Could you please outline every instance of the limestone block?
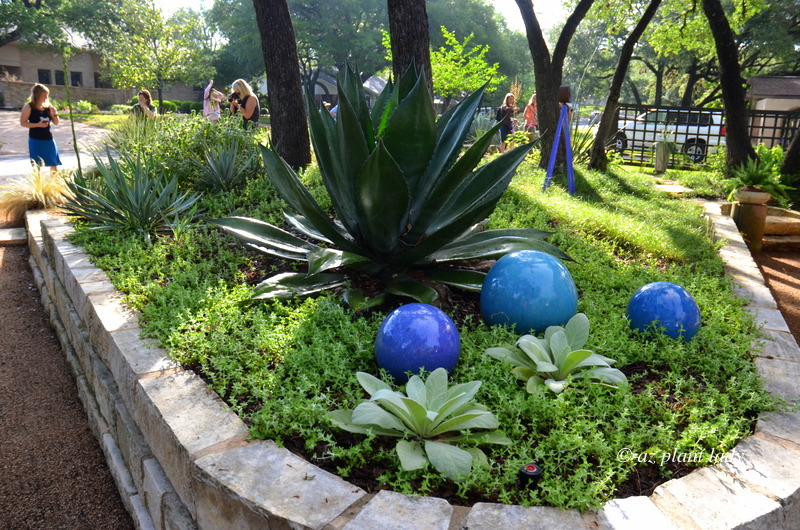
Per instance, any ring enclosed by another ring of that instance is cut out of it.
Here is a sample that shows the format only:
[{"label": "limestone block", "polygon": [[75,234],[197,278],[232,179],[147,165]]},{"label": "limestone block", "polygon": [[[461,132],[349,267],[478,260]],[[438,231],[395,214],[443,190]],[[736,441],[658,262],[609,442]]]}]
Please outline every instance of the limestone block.
[{"label": "limestone block", "polygon": [[122,402],[115,403],[115,428],[113,432],[117,444],[135,483],[142,484],[144,471],[141,464],[146,460],[153,457],[152,452],[146,442],[139,428],[127,408]]},{"label": "limestone block", "polygon": [[156,530],[151,517],[145,506],[143,499],[139,494],[130,497],[130,506],[128,510],[131,515],[137,530]]},{"label": "limestone block", "polygon": [[726,275],[730,276],[735,282],[744,282],[746,281],[765,284],[764,279],[758,267],[754,264],[745,264],[726,261],[724,268]]},{"label": "limestone block", "polygon": [[605,504],[600,516],[604,521],[603,527],[618,530],[640,530],[645,523],[648,530],[677,530],[675,524],[663,514],[649,498],[641,496],[619,499],[613,499]]},{"label": "limestone block", "polygon": [[176,491],[191,513],[195,517],[191,475],[193,455],[199,451],[233,438],[243,439],[248,433],[246,426],[234,413],[227,409],[217,395],[208,389],[204,382],[191,371],[183,371],[171,375],[139,379],[133,399],[134,403],[131,411],[153,453],[158,460]]},{"label": "limestone block", "polygon": [[320,469],[271,441],[259,441],[225,451],[204,456],[196,461],[195,480],[198,527],[203,528],[244,528],[257,522],[262,526],[320,528],[334,519],[352,504],[365,495],[364,491],[329,473]]},{"label": "limestone block", "polygon": [[755,307],[746,307],[745,309],[752,314],[756,322],[762,329],[767,330],[783,332],[790,332],[790,331],[780,311],[776,309],[767,309]]},{"label": "limestone block", "polygon": [[164,496],[162,504],[163,530],[195,530],[198,528],[196,523],[178,496],[175,492],[170,492]]},{"label": "limestone block", "polygon": [[732,477],[718,468],[702,468],[678,480],[671,480],[657,488],[651,498],[658,508],[680,528],[696,528],[706,530],[745,528],[756,530],[774,530],[781,523],[780,505],[777,501],[755,492],[743,482]]},{"label": "limestone block", "polygon": [[578,510],[567,510],[550,507],[527,507],[487,503],[478,503],[473,506],[468,515],[466,525],[471,530],[492,530],[500,528],[550,529],[577,529],[585,526]]},{"label": "limestone block", "polygon": [[[383,490],[369,501],[355,518],[344,526],[344,530],[359,530],[367,528],[386,530],[406,530],[410,528],[423,528],[431,530],[447,530],[453,510],[449,503],[443,499],[430,497],[412,497],[400,493]],[[503,528],[495,524],[494,528]]]},{"label": "limestone block", "polygon": [[760,415],[756,425],[756,434],[761,434],[775,437],[800,445],[800,412],[765,412]]},{"label": "limestone block", "polygon": [[135,485],[118,448],[112,436],[108,433],[105,433],[100,441],[104,453],[112,476],[114,479],[121,496],[123,500],[139,493],[137,486]]},{"label": "limestone block", "polygon": [[748,302],[750,306],[771,309],[777,309],[777,304],[768,287],[763,283],[744,280],[735,284],[734,289],[734,293],[739,297]]},{"label": "limestone block", "polygon": [[800,388],[797,381],[800,380],[800,364],[779,359],[769,359],[761,357],[757,357],[754,361],[759,374],[765,383],[766,390],[772,394],[793,402],[800,400]]},{"label": "limestone block", "polygon": [[800,348],[791,333],[768,330],[762,330],[764,337],[760,337],[754,340],[752,351],[763,357],[771,359],[778,359],[795,362],[800,362]]},{"label": "limestone block", "polygon": [[151,458],[143,461],[143,480],[141,490],[144,497],[144,501],[153,520],[154,524],[157,528],[163,528],[162,502],[166,494],[174,491],[162,468],[155,459]]}]

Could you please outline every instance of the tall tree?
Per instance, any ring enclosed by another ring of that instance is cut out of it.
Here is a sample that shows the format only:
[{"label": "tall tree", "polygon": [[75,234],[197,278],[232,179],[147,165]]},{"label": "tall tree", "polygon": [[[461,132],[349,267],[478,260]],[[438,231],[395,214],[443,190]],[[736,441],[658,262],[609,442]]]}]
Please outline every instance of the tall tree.
[{"label": "tall tree", "polygon": [[[579,24],[585,17],[594,0],[579,0],[574,9],[567,19],[559,35],[553,52],[551,56],[540,25],[533,8],[532,0],[515,0],[520,12],[525,26],[529,49],[533,60],[538,106],[539,127],[542,131],[541,150],[542,148],[541,167],[546,167],[555,137],[555,132],[559,114],[558,92],[563,76],[563,66],[570,42]],[[564,157],[562,149],[559,158]]]},{"label": "tall tree", "polygon": [[715,44],[720,70],[720,81],[727,128],[726,148],[728,168],[736,167],[746,162],[748,158],[756,158],[756,154],[752,146],[747,123],[744,81],[741,76],[740,66],[738,56],[738,49],[731,26],[719,0],[702,0],[702,7],[711,30]]},{"label": "tall tree", "polygon": [[310,144],[305,106],[299,69],[299,64],[294,31],[288,6],[286,0],[252,0],[260,33],[268,84],[268,101],[270,112],[272,141],[276,151],[289,165],[296,169],[307,166],[311,161]]},{"label": "tall tree", "polygon": [[655,14],[662,0],[650,0],[644,12],[627,38],[622,48],[609,91],[605,106],[591,150],[589,168],[603,170],[607,168],[608,159],[606,155],[606,147],[607,141],[616,128],[617,109],[619,102],[619,98],[623,84],[636,44]]},{"label": "tall tree", "polygon": [[394,77],[398,80],[413,63],[418,71],[424,71],[427,80],[430,94],[432,91],[432,81],[428,21],[425,0],[387,0]]},{"label": "tall tree", "polygon": [[111,37],[98,40],[98,48],[103,55],[108,74],[115,86],[134,88],[144,87],[157,89],[157,98],[163,107],[163,88],[169,84],[182,83],[192,86],[204,79],[212,77],[214,72],[211,63],[211,55],[204,42],[197,42],[197,35],[202,34],[203,18],[199,13],[191,11],[181,11],[166,19],[152,0],[148,6],[127,1],[120,11],[122,20],[115,33]]}]

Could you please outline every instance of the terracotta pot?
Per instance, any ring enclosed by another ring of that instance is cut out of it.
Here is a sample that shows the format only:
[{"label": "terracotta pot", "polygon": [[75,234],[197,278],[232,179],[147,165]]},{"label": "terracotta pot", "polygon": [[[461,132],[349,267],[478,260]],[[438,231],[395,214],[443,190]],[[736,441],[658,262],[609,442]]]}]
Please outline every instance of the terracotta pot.
[{"label": "terracotta pot", "polygon": [[738,190],[734,192],[733,196],[736,201],[743,204],[765,204],[770,200],[771,196],[770,194],[762,191]]}]

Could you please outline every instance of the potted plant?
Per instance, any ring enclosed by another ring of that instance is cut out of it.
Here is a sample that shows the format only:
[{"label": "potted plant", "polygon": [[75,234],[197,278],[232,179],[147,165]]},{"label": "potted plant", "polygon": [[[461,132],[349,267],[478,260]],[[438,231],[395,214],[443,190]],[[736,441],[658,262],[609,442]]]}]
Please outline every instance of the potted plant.
[{"label": "potted plant", "polygon": [[732,176],[729,182],[731,189],[727,200],[734,200],[743,204],[764,204],[774,197],[779,203],[785,203],[790,200],[787,191],[793,189],[782,183],[779,176],[770,165],[763,163],[758,158],[750,158],[743,164],[731,169]]}]

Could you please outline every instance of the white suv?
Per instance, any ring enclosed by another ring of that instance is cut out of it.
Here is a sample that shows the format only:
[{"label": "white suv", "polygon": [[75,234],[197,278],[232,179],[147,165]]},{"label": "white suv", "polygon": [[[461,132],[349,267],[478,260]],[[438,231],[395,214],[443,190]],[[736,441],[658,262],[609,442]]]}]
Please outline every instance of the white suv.
[{"label": "white suv", "polygon": [[619,122],[619,129],[614,139],[614,149],[621,153],[628,149],[642,151],[649,151],[655,142],[663,140],[677,144],[681,151],[685,153],[692,162],[702,162],[709,152],[715,152],[718,145],[724,145],[726,131],[721,111],[668,109],[652,109],[631,120]]}]

